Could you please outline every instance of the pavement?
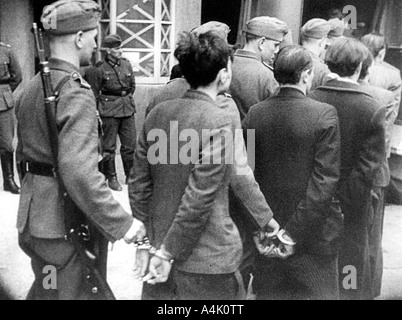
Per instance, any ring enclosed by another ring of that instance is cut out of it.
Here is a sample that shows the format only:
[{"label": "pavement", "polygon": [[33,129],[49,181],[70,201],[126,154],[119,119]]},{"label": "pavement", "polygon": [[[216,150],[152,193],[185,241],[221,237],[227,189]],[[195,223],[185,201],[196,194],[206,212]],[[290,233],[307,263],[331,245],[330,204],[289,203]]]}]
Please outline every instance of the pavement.
[{"label": "pavement", "polygon": [[[16,221],[19,197],[8,192],[4,192],[1,183],[0,188],[0,279],[5,287],[9,289],[14,299],[20,300],[24,299],[34,279],[29,259],[21,250],[18,245]],[[385,214],[383,244],[384,260],[384,268],[382,293],[378,300],[402,300],[402,206],[387,205]],[[132,270],[134,262],[134,247],[118,240],[114,245],[109,247],[108,272],[108,281],[118,300],[139,300],[141,296],[142,284],[133,278]],[[128,212],[130,211],[127,188],[125,184],[122,192],[113,192],[114,196]],[[120,161],[116,161],[119,174],[119,181],[124,181]],[[0,172],[0,181],[3,181]]]}]

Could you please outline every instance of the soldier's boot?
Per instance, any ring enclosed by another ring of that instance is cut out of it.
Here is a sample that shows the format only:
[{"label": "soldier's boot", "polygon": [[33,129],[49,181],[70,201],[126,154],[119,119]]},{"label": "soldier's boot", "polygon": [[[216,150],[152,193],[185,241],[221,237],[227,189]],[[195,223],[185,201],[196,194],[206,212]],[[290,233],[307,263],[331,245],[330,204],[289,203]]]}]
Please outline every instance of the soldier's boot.
[{"label": "soldier's boot", "polygon": [[108,161],[108,176],[107,174],[108,180],[109,188],[115,191],[122,191],[122,187],[118,181],[117,176],[115,165],[114,157],[110,157],[112,158]]},{"label": "soldier's boot", "polygon": [[130,171],[133,165],[133,161],[132,159],[128,160],[124,160],[123,158],[123,165],[124,171],[126,178],[125,183],[128,184],[128,180],[130,173]]},{"label": "soldier's boot", "polygon": [[3,175],[4,184],[3,182],[4,191],[10,192],[14,194],[18,194],[20,193],[20,189],[14,180],[14,166],[13,153],[9,152],[6,153],[2,155],[1,156],[1,164]]}]

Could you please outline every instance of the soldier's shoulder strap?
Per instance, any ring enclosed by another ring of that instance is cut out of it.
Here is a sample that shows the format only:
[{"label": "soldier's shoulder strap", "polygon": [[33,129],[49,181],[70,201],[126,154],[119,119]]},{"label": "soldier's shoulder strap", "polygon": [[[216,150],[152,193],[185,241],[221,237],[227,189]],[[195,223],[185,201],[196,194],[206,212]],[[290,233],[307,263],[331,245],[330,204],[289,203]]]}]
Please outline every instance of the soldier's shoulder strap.
[{"label": "soldier's shoulder strap", "polygon": [[91,87],[85,79],[83,78],[79,72],[75,71],[71,73],[68,80],[70,79],[80,84],[81,87],[87,89],[91,89]]},{"label": "soldier's shoulder strap", "polygon": [[3,47],[11,48],[11,45],[1,42],[0,41],[0,46]]}]

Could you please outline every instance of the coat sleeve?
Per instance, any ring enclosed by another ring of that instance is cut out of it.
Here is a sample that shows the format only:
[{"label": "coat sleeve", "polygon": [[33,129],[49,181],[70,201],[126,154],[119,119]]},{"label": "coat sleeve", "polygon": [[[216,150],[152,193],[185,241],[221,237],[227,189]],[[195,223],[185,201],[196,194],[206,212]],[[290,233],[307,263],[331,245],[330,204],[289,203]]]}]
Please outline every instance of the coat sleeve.
[{"label": "coat sleeve", "polygon": [[240,117],[239,113],[235,104],[235,106],[237,113],[232,112],[232,118],[236,129],[234,139],[234,165],[235,171],[230,183],[231,186],[235,194],[247,209],[247,212],[254,223],[254,227],[262,229],[266,226],[273,217],[273,213],[260,189],[259,185],[256,181],[252,170],[248,163],[248,157],[241,128]]},{"label": "coat sleeve", "polygon": [[[225,164],[224,160],[226,149],[225,145],[221,144],[221,137],[232,134],[232,129],[229,124],[218,126],[212,131],[211,137],[204,137],[201,143],[200,160],[194,166],[189,177],[187,186],[182,197],[178,212],[164,240],[165,249],[176,259],[181,261],[186,260],[191,253],[193,249],[197,244],[206,225],[215,201],[218,191],[221,187],[229,166]],[[222,159],[221,163],[213,160],[218,158]]]},{"label": "coat sleeve", "polygon": [[383,107],[378,107],[370,119],[370,128],[364,141],[359,156],[358,166],[354,169],[367,185],[371,186],[375,176],[385,160],[386,155],[385,136],[385,131],[386,123],[385,119],[386,115],[386,109],[384,105]]},{"label": "coat sleeve", "polygon": [[324,112],[320,119],[321,127],[317,132],[316,149],[314,160],[314,164],[308,184],[305,197],[306,210],[296,210],[286,225],[285,228],[298,243],[302,243],[309,234],[309,230],[315,230],[318,225],[326,215],[333,196],[335,193],[340,174],[340,131],[337,113],[335,108],[331,107]]},{"label": "coat sleeve", "polygon": [[11,88],[12,91],[14,92],[18,86],[22,81],[22,74],[21,69],[19,63],[15,54],[11,49],[9,52],[10,59],[9,70],[10,76],[10,80],[9,84]]},{"label": "coat sleeve", "polygon": [[129,198],[133,216],[141,221],[145,223],[148,217],[148,205],[153,192],[153,185],[150,170],[150,165],[147,156],[147,139],[146,140],[145,124],[139,137],[134,156],[134,165],[130,173],[128,185]]},{"label": "coat sleeve", "polygon": [[79,82],[70,80],[63,88],[57,108],[57,123],[59,130],[58,142],[59,146],[58,163],[60,176],[69,195],[76,204],[105,236],[110,242],[123,238],[133,223],[133,217],[125,211],[115,199],[107,186],[104,176],[98,171],[98,126],[94,96],[89,88],[83,88]]}]

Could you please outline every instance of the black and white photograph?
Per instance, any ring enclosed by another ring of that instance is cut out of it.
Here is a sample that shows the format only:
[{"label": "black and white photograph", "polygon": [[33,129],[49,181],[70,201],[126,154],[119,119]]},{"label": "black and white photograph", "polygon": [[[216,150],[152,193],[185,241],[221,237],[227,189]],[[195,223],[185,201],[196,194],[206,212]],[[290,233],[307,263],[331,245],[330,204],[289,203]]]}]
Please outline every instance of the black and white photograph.
[{"label": "black and white photograph", "polygon": [[153,301],[144,308],[147,316],[198,318],[223,315],[242,318],[255,310],[251,301],[277,300],[402,300],[402,27],[402,0],[0,0],[0,300],[122,300]]}]

